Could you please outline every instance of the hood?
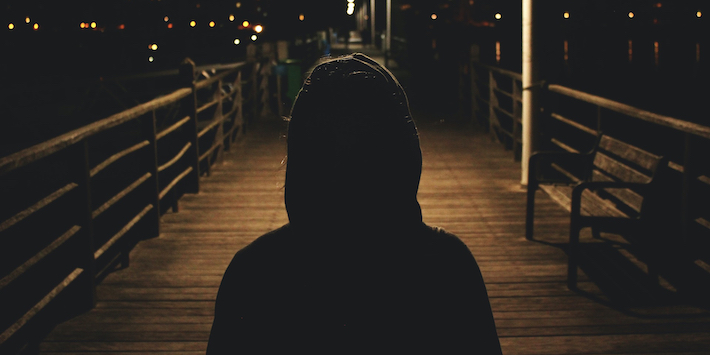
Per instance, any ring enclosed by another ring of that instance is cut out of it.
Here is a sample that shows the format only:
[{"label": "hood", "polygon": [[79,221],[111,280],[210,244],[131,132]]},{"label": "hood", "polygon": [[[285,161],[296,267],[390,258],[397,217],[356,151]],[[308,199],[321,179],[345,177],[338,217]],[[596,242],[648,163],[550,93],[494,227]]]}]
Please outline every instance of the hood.
[{"label": "hood", "polygon": [[411,115],[406,95],[401,86],[390,72],[362,53],[327,60],[316,66],[306,80],[293,105],[288,130],[288,143],[285,188],[285,202],[291,226],[321,226],[330,224],[358,226],[382,226],[421,222],[421,211],[416,198],[421,172],[422,160],[417,130]]}]

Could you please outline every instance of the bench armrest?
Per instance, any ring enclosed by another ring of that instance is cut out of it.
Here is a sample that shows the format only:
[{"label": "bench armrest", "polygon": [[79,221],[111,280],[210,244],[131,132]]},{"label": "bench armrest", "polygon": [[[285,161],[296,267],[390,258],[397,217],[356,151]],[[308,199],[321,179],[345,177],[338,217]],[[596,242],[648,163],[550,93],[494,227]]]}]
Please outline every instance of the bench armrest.
[{"label": "bench armrest", "polygon": [[555,179],[541,176],[542,170],[541,163],[546,161],[550,164],[564,162],[573,162],[577,164],[581,164],[587,166],[591,166],[593,155],[590,153],[576,153],[568,152],[546,151],[540,151],[532,154],[529,159],[528,170],[528,183],[536,188],[539,183],[573,183],[573,181],[566,179]]}]

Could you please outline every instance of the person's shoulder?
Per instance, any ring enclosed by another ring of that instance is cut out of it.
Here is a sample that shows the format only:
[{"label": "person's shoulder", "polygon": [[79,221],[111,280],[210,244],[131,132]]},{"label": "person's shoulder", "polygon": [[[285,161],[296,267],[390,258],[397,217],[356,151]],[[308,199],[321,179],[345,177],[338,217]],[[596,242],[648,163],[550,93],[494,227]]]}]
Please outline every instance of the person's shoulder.
[{"label": "person's shoulder", "polygon": [[466,244],[456,235],[445,230],[444,228],[436,226],[430,226],[425,224],[424,227],[426,237],[434,242],[439,245],[447,247],[455,248],[459,248],[463,247],[467,248]]}]

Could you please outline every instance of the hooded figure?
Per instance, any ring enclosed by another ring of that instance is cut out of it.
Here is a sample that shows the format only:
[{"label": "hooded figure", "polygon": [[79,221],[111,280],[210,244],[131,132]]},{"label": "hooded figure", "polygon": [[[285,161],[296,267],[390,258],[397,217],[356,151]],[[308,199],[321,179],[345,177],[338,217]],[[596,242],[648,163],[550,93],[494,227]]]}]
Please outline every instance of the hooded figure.
[{"label": "hooded figure", "polygon": [[355,54],[328,60],[316,66],[304,84],[293,106],[288,131],[288,155],[285,186],[285,202],[290,223],[262,236],[236,254],[224,275],[216,301],[215,314],[207,354],[282,354],[286,353],[369,354],[375,353],[396,354],[431,353],[501,354],[500,347],[484,283],[476,261],[465,244],[453,234],[423,224],[420,208],[416,198],[422,165],[418,136],[403,89],[391,73],[365,55]]}]

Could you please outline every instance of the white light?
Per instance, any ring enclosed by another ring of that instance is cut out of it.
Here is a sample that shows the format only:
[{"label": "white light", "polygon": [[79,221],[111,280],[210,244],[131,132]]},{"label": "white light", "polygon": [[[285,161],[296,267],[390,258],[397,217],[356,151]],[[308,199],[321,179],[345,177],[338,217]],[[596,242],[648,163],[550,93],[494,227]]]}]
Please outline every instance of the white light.
[{"label": "white light", "polygon": [[564,11],[563,16],[565,19],[569,19],[570,18],[570,14],[569,12],[565,12]]},{"label": "white light", "polygon": [[240,39],[234,39],[233,43],[236,45],[239,45],[240,43]]},{"label": "white light", "polygon": [[167,16],[164,17],[164,22],[168,22],[169,21],[169,17]]},{"label": "white light", "polygon": [[232,22],[235,20],[235,16],[233,15],[229,15],[229,21]]},{"label": "white light", "polygon": [[500,20],[502,18],[502,14],[500,13],[496,13],[495,15],[495,19],[498,20]]},{"label": "white light", "polygon": [[151,55],[148,59],[148,61],[152,63],[154,60],[154,59]]},{"label": "white light", "polygon": [[251,38],[252,41],[256,41],[258,37],[256,36],[258,35],[252,35]]},{"label": "white light", "polygon": [[257,33],[261,33],[263,30],[263,26],[261,25],[258,25],[254,26],[254,31]]}]

